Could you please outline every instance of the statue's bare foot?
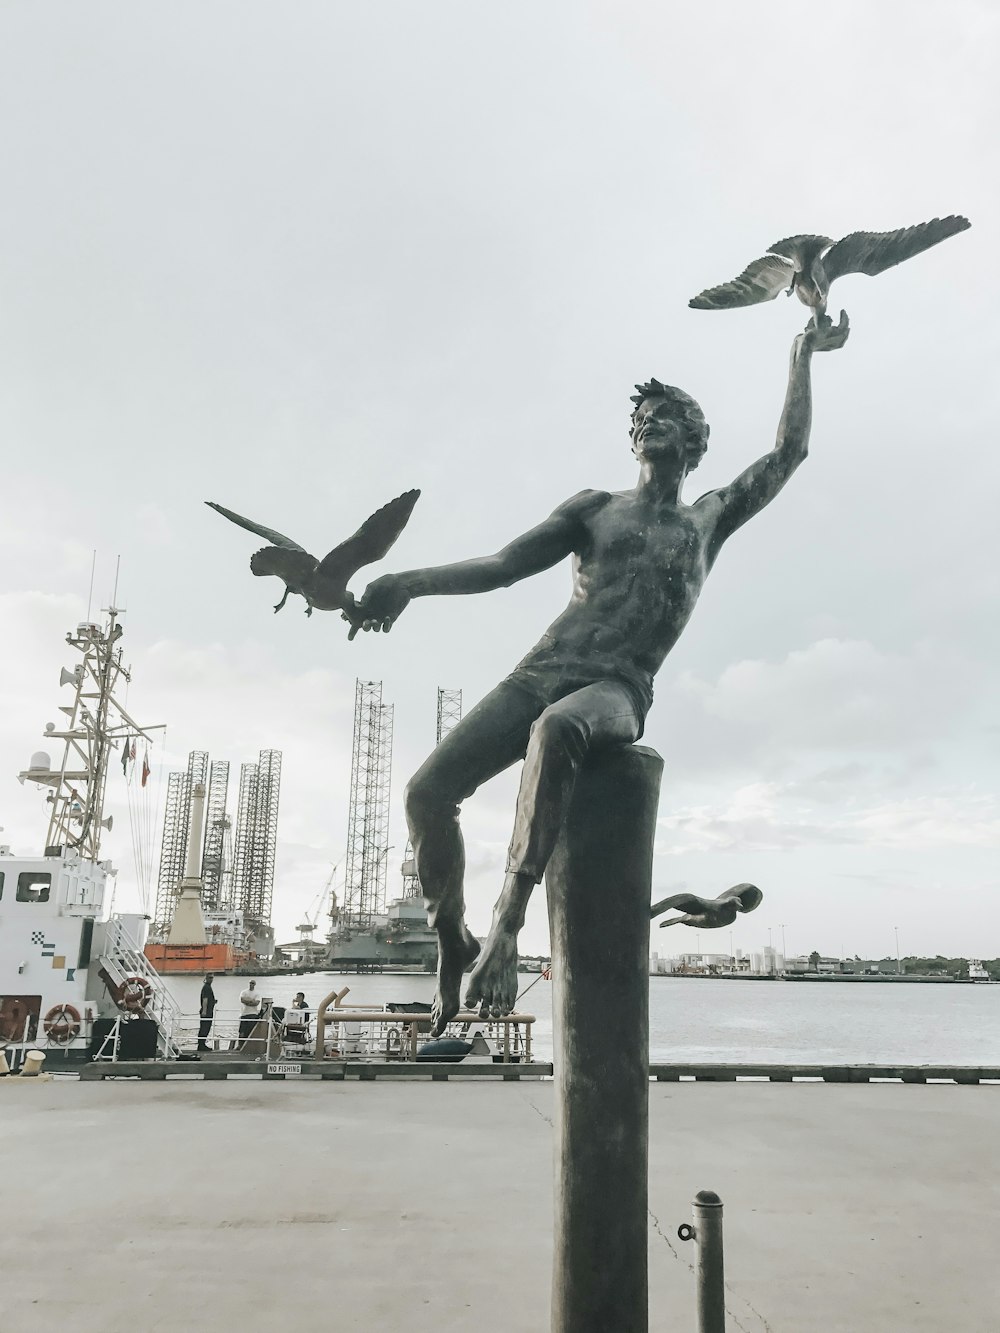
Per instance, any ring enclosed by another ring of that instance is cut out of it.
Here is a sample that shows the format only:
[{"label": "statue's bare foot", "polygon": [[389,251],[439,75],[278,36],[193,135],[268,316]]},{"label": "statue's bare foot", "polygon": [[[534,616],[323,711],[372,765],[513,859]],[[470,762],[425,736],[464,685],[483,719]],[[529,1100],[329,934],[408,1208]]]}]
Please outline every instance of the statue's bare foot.
[{"label": "statue's bare foot", "polygon": [[438,926],[439,953],[438,964],[438,985],[431,1009],[432,1022],[431,1035],[438,1038],[461,1007],[460,992],[462,975],[480,953],[480,944],[463,922],[458,927]]},{"label": "statue's bare foot", "polygon": [[484,949],[472,973],[466,995],[466,1007],[472,1009],[478,1006],[482,1017],[491,1016],[497,1017],[512,1012],[516,1001],[517,989],[517,932],[494,923]]}]

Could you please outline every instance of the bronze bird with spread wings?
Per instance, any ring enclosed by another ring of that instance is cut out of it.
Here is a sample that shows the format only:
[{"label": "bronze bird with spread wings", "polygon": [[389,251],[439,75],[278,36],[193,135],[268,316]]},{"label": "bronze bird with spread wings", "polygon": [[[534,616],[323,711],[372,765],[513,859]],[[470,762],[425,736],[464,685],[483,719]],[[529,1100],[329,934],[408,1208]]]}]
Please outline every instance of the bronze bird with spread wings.
[{"label": "bronze bird with spread wings", "polygon": [[266,539],[271,545],[263,547],[251,557],[250,568],[255,576],[275,575],[285,583],[285,594],[273,610],[281,611],[290,594],[302,595],[307,602],[306,614],[311,616],[313,610],[342,610],[349,620],[355,606],[354,596],[347,589],[347,584],[359,569],[384,557],[405,527],[420,493],[420,489],[412,489],[397,497],[371,515],[351,537],[334,548],[321,560],[307,553],[302,546],[276,531],[256,523],[214,502],[204,502],[234,523]]},{"label": "bronze bird with spread wings", "polygon": [[660,922],[660,928],[681,924],[701,929],[721,928],[732,924],[737,914],[751,912],[762,902],[763,895],[760,889],[750,883],[741,883],[729,889],[714,899],[708,899],[686,892],[673,895],[653,904],[650,910],[651,918],[671,909],[679,910],[683,915]]},{"label": "bronze bird with spread wings", "polygon": [[817,235],[798,235],[786,238],[770,246],[767,254],[751,263],[739,276],[730,282],[705,290],[689,301],[690,308],[714,310],[757,304],[774,299],[781,291],[794,292],[804,304],[812,308],[818,326],[824,320],[830,285],[836,279],[850,273],[861,273],[874,276],[918,254],[945,239],[969,228],[971,224],[965,217],[953,215],[915,226],[885,233],[854,232],[835,243],[828,237]]}]

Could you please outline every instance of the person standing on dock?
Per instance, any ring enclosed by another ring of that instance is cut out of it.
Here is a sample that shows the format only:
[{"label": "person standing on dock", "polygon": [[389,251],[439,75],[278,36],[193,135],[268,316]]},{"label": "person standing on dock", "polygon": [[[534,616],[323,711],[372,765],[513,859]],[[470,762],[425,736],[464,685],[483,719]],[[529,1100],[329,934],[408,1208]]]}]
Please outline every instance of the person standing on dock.
[{"label": "person standing on dock", "polygon": [[250,979],[247,988],[240,993],[241,1015],[239,1029],[239,1039],[241,1043],[247,1039],[251,1033],[260,1013],[260,997],[256,991],[256,979]]},{"label": "person standing on dock", "polygon": [[207,1039],[211,1030],[217,1001],[212,985],[214,975],[208,974],[205,979],[200,995],[200,1019],[197,1050],[202,1051],[209,1051]]}]

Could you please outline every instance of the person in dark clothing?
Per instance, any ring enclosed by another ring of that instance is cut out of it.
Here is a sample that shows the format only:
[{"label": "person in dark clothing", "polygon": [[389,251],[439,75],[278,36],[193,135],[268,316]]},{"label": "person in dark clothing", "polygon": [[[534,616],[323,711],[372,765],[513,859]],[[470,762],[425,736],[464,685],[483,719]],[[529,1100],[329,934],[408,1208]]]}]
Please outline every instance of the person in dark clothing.
[{"label": "person in dark clothing", "polygon": [[310,1033],[310,1025],[309,1006],[303,991],[299,991],[296,995],[290,1006],[291,1011],[286,1022],[286,1031],[299,1031],[304,1040],[308,1040]]},{"label": "person in dark clothing", "polygon": [[217,1002],[212,985],[213,977],[210,973],[205,979],[200,995],[200,1019],[197,1050],[202,1051],[209,1051],[208,1038],[212,1027],[214,1012]]}]

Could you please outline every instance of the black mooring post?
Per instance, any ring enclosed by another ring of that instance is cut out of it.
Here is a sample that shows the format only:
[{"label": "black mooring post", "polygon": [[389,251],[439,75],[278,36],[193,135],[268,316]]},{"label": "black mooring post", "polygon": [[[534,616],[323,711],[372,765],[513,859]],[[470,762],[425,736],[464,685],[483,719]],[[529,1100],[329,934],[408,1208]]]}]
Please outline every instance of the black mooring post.
[{"label": "black mooring post", "polygon": [[652,856],[663,759],[649,748],[631,746],[589,756],[580,774],[569,814],[545,874],[553,958],[554,1035],[557,1091],[555,1161],[555,1239],[551,1331],[559,1333],[648,1333],[647,1216],[649,920]]},{"label": "black mooring post", "polygon": [[723,1203],[714,1191],[704,1190],[698,1192],[692,1203],[693,1224],[683,1224],[677,1229],[681,1241],[695,1240],[697,1249],[696,1277],[698,1321],[698,1333],[725,1333],[724,1249],[723,1244]]}]

